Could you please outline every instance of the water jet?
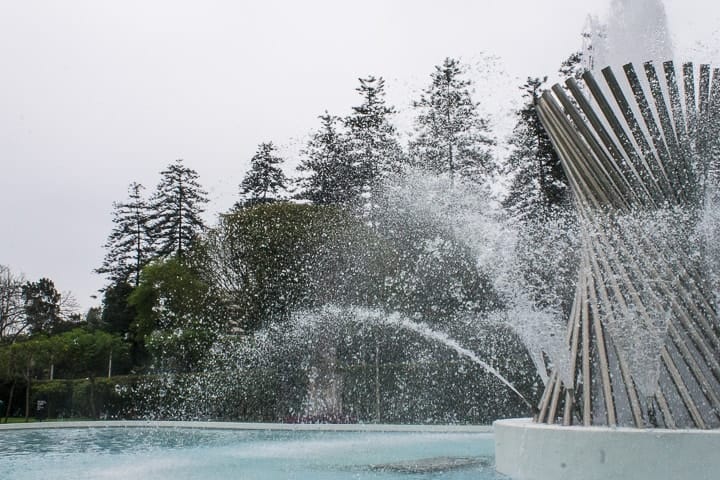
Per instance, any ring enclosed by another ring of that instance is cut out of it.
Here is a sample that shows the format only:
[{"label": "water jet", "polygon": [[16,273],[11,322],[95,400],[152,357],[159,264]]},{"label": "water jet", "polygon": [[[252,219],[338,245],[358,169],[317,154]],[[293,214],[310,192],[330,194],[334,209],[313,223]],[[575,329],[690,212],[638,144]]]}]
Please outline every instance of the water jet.
[{"label": "water jet", "polygon": [[609,67],[602,70],[602,80],[586,71],[582,85],[573,79],[546,92],[537,107],[539,115],[559,155],[573,193],[582,234],[582,247],[576,293],[565,336],[570,354],[570,380],[555,370],[550,376],[534,421],[496,421],[497,469],[518,479],[545,479],[568,475],[573,478],[613,478],[621,471],[629,478],[708,478],[720,465],[708,465],[720,440],[720,327],[715,301],[697,232],[707,195],[716,178],[720,106],[720,69],[670,62],[623,65],[621,77]]}]

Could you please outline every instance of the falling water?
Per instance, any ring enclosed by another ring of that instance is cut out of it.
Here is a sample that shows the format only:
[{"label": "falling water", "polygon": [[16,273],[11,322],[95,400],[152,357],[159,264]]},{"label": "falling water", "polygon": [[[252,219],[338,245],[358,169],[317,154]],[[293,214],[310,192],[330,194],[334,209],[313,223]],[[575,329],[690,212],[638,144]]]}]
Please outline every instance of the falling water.
[{"label": "falling water", "polygon": [[673,45],[670,35],[666,13],[662,0],[612,0],[609,16],[605,22],[594,16],[589,17],[584,34],[586,42],[585,49],[586,61],[595,73],[607,66],[617,67],[630,62],[640,64],[649,60],[670,60],[673,56]]},{"label": "falling water", "polygon": [[492,366],[483,360],[475,353],[463,347],[456,341],[443,332],[435,330],[424,324],[411,321],[405,317],[401,316],[396,312],[385,317],[387,322],[392,323],[413,331],[432,341],[438,342],[449,348],[453,349],[458,355],[466,357],[494,376],[512,391],[533,411],[534,406],[516,389],[514,385]]}]

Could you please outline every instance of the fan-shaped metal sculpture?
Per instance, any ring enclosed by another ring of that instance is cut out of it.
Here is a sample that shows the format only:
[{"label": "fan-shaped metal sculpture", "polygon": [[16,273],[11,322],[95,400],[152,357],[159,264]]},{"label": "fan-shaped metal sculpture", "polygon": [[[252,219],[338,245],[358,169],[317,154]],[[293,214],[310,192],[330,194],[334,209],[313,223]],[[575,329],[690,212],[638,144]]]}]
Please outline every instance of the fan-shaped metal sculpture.
[{"label": "fan-shaped metal sculpture", "polygon": [[673,62],[664,62],[661,67],[649,62],[638,72],[632,64],[624,65],[624,78],[618,78],[609,67],[601,71],[605,81],[599,81],[589,72],[583,76],[584,87],[571,78],[566,89],[557,84],[544,94],[538,105],[539,116],[558,152],[573,191],[582,230],[582,246],[578,285],[566,335],[571,357],[568,372],[552,371],[535,420],[542,423],[653,426],[669,428],[717,428],[720,424],[720,332],[717,309],[694,233],[700,219],[708,181],[715,175],[720,115],[720,69],[684,64],[678,73]]}]

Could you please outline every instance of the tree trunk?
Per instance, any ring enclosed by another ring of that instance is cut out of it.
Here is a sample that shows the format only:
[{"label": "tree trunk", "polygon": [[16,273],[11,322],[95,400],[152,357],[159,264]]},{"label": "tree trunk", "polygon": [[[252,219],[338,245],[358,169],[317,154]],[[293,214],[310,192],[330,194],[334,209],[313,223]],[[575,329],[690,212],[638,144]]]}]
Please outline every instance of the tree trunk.
[{"label": "tree trunk", "polygon": [[12,385],[11,385],[9,397],[7,406],[4,417],[4,423],[7,423],[11,411],[14,394],[17,381],[16,379],[13,379]]},{"label": "tree trunk", "polygon": [[27,368],[26,373],[26,383],[25,406],[25,423],[29,422],[30,410],[30,395],[31,385],[30,370],[31,369]]},{"label": "tree trunk", "polygon": [[90,405],[91,415],[93,419],[97,419],[97,415],[95,399],[95,381],[94,377],[90,377],[89,382],[90,380]]}]

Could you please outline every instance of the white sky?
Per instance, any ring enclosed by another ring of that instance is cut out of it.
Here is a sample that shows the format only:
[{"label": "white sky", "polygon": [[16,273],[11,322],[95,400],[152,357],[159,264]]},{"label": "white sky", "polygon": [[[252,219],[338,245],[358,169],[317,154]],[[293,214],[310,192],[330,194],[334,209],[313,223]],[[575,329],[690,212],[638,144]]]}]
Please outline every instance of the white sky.
[{"label": "white sky", "polygon": [[[102,262],[104,242],[111,228],[112,202],[125,199],[128,184],[135,180],[154,190],[160,170],[179,157],[197,171],[212,200],[209,217],[230,207],[258,142],[273,141],[292,155],[306,134],[318,126],[317,116],[325,110],[344,116],[357,102],[357,77],[373,74],[387,78],[390,102],[403,111],[419,89],[424,87],[434,66],[450,55],[475,65],[473,76],[484,79],[477,63],[489,55],[500,57],[502,65],[494,64],[488,82],[504,92],[495,96],[479,83],[476,96],[503,129],[510,123],[503,115],[516,100],[511,97],[527,76],[551,75],[566,56],[580,47],[580,32],[588,13],[605,14],[611,0],[365,0],[359,3],[339,0],[286,1],[74,0],[0,0],[0,261],[33,281],[47,275],[60,291],[71,290],[84,308],[100,303],[90,298],[105,280],[91,271]],[[665,3],[677,47],[704,60],[718,58],[717,29],[720,7],[706,0],[670,0]]]}]

